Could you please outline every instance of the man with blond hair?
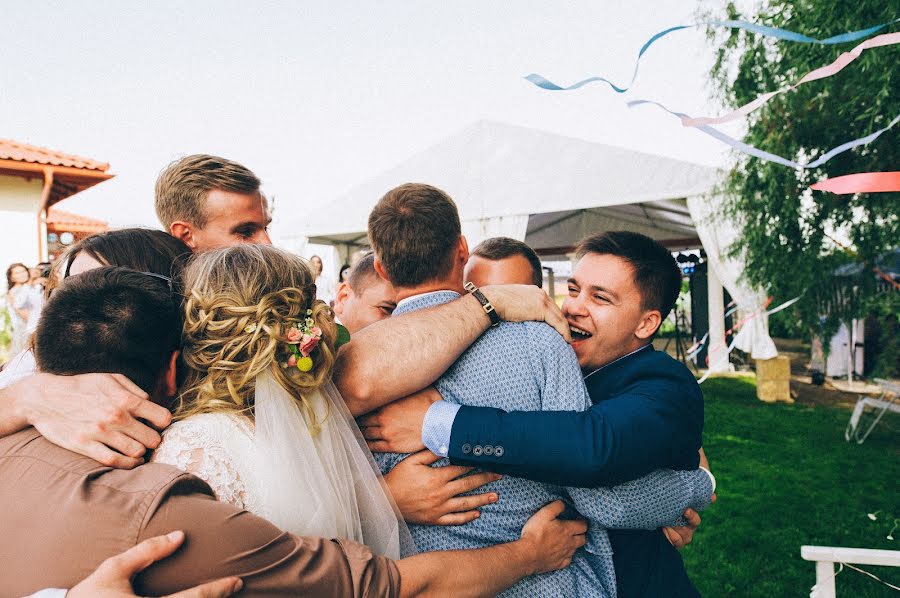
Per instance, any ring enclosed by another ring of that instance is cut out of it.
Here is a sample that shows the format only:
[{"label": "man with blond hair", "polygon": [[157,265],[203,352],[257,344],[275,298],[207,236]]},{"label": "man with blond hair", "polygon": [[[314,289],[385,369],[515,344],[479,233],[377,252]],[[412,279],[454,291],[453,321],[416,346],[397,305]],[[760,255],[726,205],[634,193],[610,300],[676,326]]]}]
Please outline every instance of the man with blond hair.
[{"label": "man with blond hair", "polygon": [[164,229],[187,244],[195,252],[243,243],[271,244],[267,229],[271,221],[267,200],[260,190],[261,180],[245,166],[224,158],[202,154],[193,154],[172,162],[160,174],[155,185],[155,206],[158,217]]}]

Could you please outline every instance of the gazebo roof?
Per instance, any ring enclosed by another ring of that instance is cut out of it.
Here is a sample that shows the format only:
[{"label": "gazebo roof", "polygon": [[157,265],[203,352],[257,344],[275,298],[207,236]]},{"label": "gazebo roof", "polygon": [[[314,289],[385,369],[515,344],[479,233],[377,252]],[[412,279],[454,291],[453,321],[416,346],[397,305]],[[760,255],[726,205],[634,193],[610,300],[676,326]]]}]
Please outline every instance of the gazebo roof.
[{"label": "gazebo roof", "polygon": [[41,177],[47,180],[52,176],[52,184],[44,207],[47,208],[64,199],[114,176],[107,172],[110,164],[38,146],[0,138],[0,174],[16,176],[28,179]]}]

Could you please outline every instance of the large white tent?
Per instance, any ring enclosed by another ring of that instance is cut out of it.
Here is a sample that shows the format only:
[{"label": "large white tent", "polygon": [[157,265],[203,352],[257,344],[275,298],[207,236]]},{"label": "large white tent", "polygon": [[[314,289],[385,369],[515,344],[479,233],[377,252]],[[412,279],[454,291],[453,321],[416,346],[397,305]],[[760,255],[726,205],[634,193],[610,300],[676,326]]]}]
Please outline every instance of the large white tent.
[{"label": "large white tent", "polygon": [[[369,211],[386,191],[404,182],[426,182],[445,190],[457,204],[469,246],[491,236],[506,236],[524,240],[546,259],[560,258],[571,252],[574,244],[586,234],[604,230],[628,229],[651,236],[673,250],[704,247],[710,260],[710,358],[724,351],[724,330],[721,309],[722,281],[744,310],[752,311],[760,301],[759,294],[740,283],[741,265],[720,255],[730,242],[733,228],[713,225],[710,195],[720,175],[716,169],[688,162],[492,121],[479,121],[317,209],[315,218],[307,221],[302,233],[310,243],[334,245],[345,258],[355,249],[367,246],[366,228]],[[749,327],[737,347],[753,351],[755,357],[766,358],[776,354],[762,317]]]},{"label": "large white tent", "polygon": [[310,242],[335,245],[341,250],[366,245],[366,225],[369,212],[386,190],[405,182],[427,182],[443,189],[456,201],[470,246],[484,238],[500,234],[525,240],[544,256],[558,255],[587,231],[626,228],[647,234],[676,249],[701,246],[684,198],[709,192],[716,181],[716,170],[696,164],[501,123],[480,121],[317,209],[316,217],[304,231]]}]

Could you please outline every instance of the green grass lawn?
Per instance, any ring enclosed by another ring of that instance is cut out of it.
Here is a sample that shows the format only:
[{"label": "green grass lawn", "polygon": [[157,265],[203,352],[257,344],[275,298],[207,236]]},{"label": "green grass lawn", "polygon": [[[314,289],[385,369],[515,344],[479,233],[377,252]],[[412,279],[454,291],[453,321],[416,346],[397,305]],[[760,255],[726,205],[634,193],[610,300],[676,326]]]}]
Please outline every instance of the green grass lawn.
[{"label": "green grass lawn", "polygon": [[[722,378],[705,381],[705,450],[718,483],[718,502],[704,513],[700,529],[683,553],[691,577],[705,597],[732,596],[807,597],[815,579],[814,564],[800,559],[800,545],[840,546],[900,550],[900,529],[894,532],[895,542],[886,539],[894,517],[900,517],[900,418],[888,414],[863,445],[845,443],[842,435],[850,414],[849,410],[765,404],[756,399],[754,382],[740,379]],[[852,598],[900,595],[857,572],[845,569],[837,578],[837,595]],[[900,585],[900,568],[863,567],[895,585]],[[871,521],[866,514],[881,511],[877,521]]]}]

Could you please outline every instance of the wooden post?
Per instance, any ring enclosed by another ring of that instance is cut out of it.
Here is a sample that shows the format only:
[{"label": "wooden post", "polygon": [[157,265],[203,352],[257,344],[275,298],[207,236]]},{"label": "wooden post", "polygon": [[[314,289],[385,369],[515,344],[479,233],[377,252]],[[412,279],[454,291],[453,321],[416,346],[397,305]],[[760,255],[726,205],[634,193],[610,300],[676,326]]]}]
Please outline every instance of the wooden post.
[{"label": "wooden post", "polygon": [[727,372],[732,371],[727,349],[725,333],[724,300],[724,292],[722,284],[716,275],[712,266],[708,263],[707,272],[708,310],[709,332],[707,357],[708,361],[708,367],[711,372]]}]

